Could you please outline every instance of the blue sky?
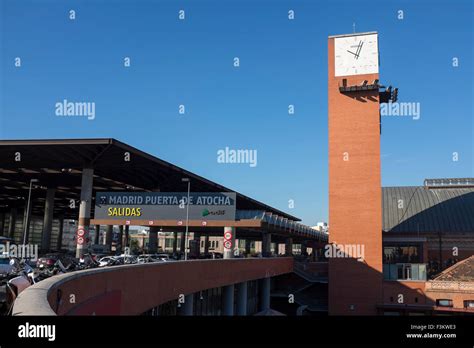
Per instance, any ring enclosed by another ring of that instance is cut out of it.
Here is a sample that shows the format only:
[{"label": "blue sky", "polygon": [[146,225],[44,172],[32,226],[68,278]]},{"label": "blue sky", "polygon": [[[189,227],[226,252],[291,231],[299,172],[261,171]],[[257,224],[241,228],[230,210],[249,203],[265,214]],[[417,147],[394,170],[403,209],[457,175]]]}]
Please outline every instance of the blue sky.
[{"label": "blue sky", "polygon": [[[0,135],[1,139],[113,137],[238,191],[300,217],[306,225],[327,220],[327,35],[352,33],[354,21],[357,32],[379,31],[380,65],[381,82],[399,87],[400,102],[420,102],[421,118],[416,121],[407,117],[383,118],[382,147],[382,181],[384,186],[421,185],[424,178],[473,176],[473,1],[272,1],[268,0],[212,1],[22,1],[0,0]],[[96,118],[90,122],[85,118],[55,117],[55,103],[64,99],[96,103]],[[257,150],[258,165],[217,163],[217,151],[224,148]],[[123,67],[123,57],[131,57],[131,68]],[[288,104],[295,104],[295,115],[288,115]],[[180,103],[186,106],[186,115],[177,113]],[[185,10],[186,20],[178,20],[179,9]],[[233,57],[240,57],[240,68],[233,67]],[[76,20],[69,20],[70,9],[76,10]],[[295,10],[295,20],[288,20],[289,9]],[[404,10],[404,20],[397,19],[397,10]],[[453,56],[459,58],[459,67],[452,67]],[[17,56],[23,65],[19,68],[14,65]],[[459,160],[453,161],[453,152],[458,152]],[[294,200],[294,208],[289,208],[288,200]]]}]

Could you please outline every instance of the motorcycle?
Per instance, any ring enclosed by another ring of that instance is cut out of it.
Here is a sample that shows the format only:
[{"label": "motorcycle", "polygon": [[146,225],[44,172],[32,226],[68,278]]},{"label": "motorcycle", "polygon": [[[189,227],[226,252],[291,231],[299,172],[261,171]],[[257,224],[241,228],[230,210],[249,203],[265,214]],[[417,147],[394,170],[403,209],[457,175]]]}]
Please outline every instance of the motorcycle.
[{"label": "motorcycle", "polygon": [[99,267],[100,263],[90,254],[85,254],[84,253],[83,258],[79,259],[79,264],[76,265],[75,270],[81,270]]},{"label": "motorcycle", "polygon": [[36,283],[37,281],[34,271],[26,262],[13,258],[9,261],[12,269],[9,273],[0,275],[0,310],[3,315],[10,315],[14,302],[20,293],[30,286]]},{"label": "motorcycle", "polygon": [[99,267],[99,262],[94,259],[91,254],[85,254],[84,257],[78,260],[72,260],[66,267],[61,260],[57,260],[52,267],[42,267],[35,270],[24,261],[14,258],[10,259],[11,270],[9,272],[0,274],[0,315],[10,315],[14,302],[20,293],[30,286],[40,281],[55,275],[81,270]]}]

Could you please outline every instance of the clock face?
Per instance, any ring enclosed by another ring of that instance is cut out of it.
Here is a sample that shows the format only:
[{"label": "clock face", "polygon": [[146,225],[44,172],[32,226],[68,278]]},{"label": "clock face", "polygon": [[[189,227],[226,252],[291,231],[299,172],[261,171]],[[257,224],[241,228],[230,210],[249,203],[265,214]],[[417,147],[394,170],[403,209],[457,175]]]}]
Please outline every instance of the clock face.
[{"label": "clock face", "polygon": [[370,34],[366,35],[340,37],[336,37],[334,42],[335,54],[335,76],[344,76],[366,74],[378,73],[378,68],[379,64],[378,59],[378,43],[377,34]]}]

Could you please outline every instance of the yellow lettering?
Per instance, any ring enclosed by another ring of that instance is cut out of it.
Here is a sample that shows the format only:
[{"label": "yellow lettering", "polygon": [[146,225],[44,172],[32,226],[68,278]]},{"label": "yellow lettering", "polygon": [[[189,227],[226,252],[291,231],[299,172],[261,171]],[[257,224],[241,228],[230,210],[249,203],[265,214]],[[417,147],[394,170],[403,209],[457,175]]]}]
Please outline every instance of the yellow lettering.
[{"label": "yellow lettering", "polygon": [[132,216],[140,216],[142,215],[141,208],[132,208],[128,207],[124,208],[115,208],[109,207],[108,210],[108,216],[127,216],[125,217]]}]

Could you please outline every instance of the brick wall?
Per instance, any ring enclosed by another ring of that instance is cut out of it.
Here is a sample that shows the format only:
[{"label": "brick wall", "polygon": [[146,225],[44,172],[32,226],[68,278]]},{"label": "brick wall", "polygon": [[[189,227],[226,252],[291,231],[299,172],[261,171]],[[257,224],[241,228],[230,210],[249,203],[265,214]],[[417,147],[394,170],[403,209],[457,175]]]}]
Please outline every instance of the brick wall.
[{"label": "brick wall", "polygon": [[[328,44],[328,75],[329,175],[329,210],[330,242],[341,244],[363,244],[365,248],[365,263],[359,262],[349,259],[329,259],[329,313],[333,315],[367,315],[376,314],[376,304],[382,301],[382,216],[380,158],[380,126],[378,91],[357,92],[350,96],[340,93],[338,88],[342,83],[342,77],[334,77],[334,39],[330,38]],[[378,74],[347,76],[347,85],[361,84],[363,80],[372,81],[379,78]],[[349,157],[347,161],[343,160],[345,153]]]}]

